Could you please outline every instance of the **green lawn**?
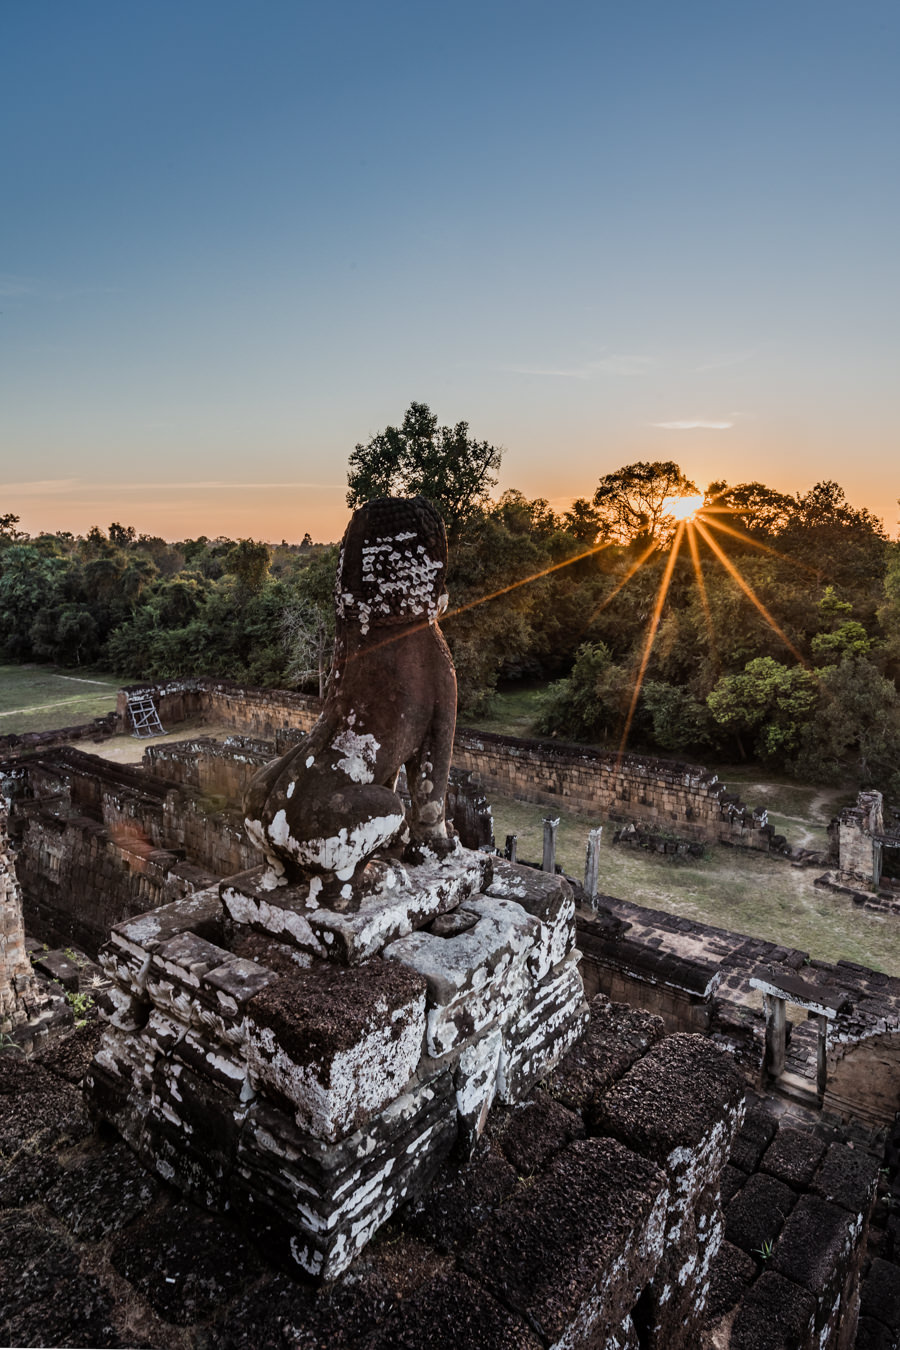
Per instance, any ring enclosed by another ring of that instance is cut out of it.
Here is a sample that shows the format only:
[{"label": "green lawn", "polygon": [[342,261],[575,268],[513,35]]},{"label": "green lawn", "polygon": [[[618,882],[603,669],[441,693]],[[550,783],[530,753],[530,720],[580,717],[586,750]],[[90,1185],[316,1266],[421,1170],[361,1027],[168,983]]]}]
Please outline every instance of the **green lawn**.
[{"label": "green lawn", "polygon": [[104,672],[62,670],[49,666],[27,665],[0,665],[0,735],[50,730],[87,722],[114,709],[121,680]]},{"label": "green lawn", "polygon": [[545,685],[534,687],[516,688],[497,692],[493,697],[487,712],[476,716],[460,715],[459,721],[462,726],[498,733],[529,738],[537,735],[534,725],[538,710],[538,699]]},{"label": "green lawn", "polygon": [[710,846],[702,859],[678,859],[612,846],[615,825],[599,816],[587,816],[489,795],[494,815],[496,843],[502,848],[508,832],[518,835],[518,857],[539,863],[542,855],[543,817],[560,817],[556,858],[566,872],[580,880],[583,876],[588,829],[603,824],[599,891],[716,926],[798,947],[827,962],[847,959],[900,976],[900,947],[897,918],[860,910],[850,901],[813,885],[819,869],[793,868],[787,860],[723,846]]}]

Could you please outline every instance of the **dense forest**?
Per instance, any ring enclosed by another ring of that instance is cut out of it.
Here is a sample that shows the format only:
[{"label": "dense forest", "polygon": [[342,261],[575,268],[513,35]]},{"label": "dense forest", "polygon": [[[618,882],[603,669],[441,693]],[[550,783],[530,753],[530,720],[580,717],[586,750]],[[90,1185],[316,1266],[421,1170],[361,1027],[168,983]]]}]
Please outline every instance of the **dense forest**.
[{"label": "dense forest", "polygon": [[[541,733],[603,744],[673,754],[752,758],[812,781],[854,780],[900,796],[900,546],[869,511],[852,507],[838,483],[824,481],[790,497],[759,483],[712,483],[703,497],[673,462],[633,463],[601,478],[594,492],[561,514],[513,489],[494,499],[500,451],[469,436],[467,423],[441,428],[426,405],[413,403],[400,427],[390,428],[350,454],[349,505],[391,492],[424,492],[442,508],[451,542],[450,609],[442,624],[457,665],[462,713],[484,709],[501,678],[549,682],[538,717]],[[116,523],[78,538],[65,532],[27,537],[11,513],[0,517],[0,646],[7,659],[105,667],[127,680],[207,673],[265,685],[322,690],[329,668],[336,545],[199,538],[170,543]],[[680,506],[693,498],[697,514],[679,523]]]}]

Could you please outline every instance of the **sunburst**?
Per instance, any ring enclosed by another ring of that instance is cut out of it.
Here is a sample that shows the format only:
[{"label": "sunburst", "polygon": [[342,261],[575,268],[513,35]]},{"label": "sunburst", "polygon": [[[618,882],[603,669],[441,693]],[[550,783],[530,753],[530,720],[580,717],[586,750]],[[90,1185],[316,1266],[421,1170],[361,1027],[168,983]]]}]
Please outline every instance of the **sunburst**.
[{"label": "sunburst", "polygon": [[[713,536],[712,529],[726,533],[765,552],[802,566],[777,550],[715,518],[728,512],[700,494],[665,499],[663,512],[677,523],[651,614],[617,752],[617,763],[624,754],[682,544],[687,539],[711,648],[715,650],[715,630],[698,545],[698,535],[794,658],[808,670],[808,664],[741,573]],[[576,554],[449,610],[444,617],[450,619],[602,552],[610,546],[611,541],[605,540]],[[590,613],[588,624],[611,603],[660,548],[653,539],[629,566],[617,584]],[[398,640],[393,633],[385,642]]]}]

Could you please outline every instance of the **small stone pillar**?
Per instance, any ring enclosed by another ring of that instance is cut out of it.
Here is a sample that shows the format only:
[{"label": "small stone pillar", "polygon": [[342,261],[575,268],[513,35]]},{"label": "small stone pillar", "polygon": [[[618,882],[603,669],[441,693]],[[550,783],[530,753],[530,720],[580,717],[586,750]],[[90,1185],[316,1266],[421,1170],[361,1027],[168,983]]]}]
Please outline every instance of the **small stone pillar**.
[{"label": "small stone pillar", "polygon": [[556,834],[559,823],[559,818],[543,818],[543,846],[542,871],[550,873],[555,873]]},{"label": "small stone pillar", "polygon": [[817,1055],[817,1091],[820,1099],[824,1097],[827,1085],[827,1053],[828,1019],[825,1015],[819,1014],[816,1019],[818,1024]]},{"label": "small stone pillar", "polygon": [[763,999],[766,1022],[766,1062],[768,1071],[772,1078],[778,1078],[783,1074],[785,1066],[786,1038],[786,1003],[784,999],[770,994],[765,994]]},{"label": "small stone pillar", "polygon": [[588,896],[592,898],[598,893],[599,865],[599,852],[602,833],[602,826],[593,829],[589,832],[586,850],[584,881],[584,889]]},{"label": "small stone pillar", "polygon": [[517,856],[517,834],[507,834],[505,844],[505,856],[508,861],[512,862],[516,862]]}]

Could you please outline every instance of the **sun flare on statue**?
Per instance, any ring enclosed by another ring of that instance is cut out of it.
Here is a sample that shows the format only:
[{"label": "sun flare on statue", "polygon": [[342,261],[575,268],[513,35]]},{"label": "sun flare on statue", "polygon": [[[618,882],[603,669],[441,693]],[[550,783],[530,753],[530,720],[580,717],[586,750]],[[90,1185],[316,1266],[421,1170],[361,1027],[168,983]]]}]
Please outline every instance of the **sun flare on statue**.
[{"label": "sun flare on statue", "polygon": [[661,509],[664,514],[679,521],[691,521],[703,506],[705,500],[703,494],[692,494],[690,495],[667,497],[662,503]]}]

